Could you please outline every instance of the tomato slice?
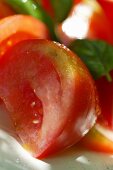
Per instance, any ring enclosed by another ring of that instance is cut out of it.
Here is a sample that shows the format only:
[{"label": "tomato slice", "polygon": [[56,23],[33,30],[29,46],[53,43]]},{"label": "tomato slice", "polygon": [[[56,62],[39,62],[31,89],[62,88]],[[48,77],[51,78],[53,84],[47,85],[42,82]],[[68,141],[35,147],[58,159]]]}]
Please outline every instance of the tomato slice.
[{"label": "tomato slice", "polygon": [[[82,39],[86,38],[93,39],[99,39],[104,40],[110,43],[113,43],[113,36],[111,28],[107,18],[103,10],[99,4],[98,2],[89,0],[78,0],[80,1],[75,1],[75,4],[72,9],[68,18],[63,21],[63,23],[58,26],[57,30],[57,34],[59,35],[61,42],[62,42],[67,45],[68,45],[73,41],[77,39]],[[106,27],[104,26],[107,25]]]},{"label": "tomato slice", "polygon": [[[100,99],[100,101],[102,113],[99,117],[98,119],[98,123],[102,125],[100,126],[103,126],[108,129],[113,130],[113,81],[109,82],[106,78],[107,77],[101,77],[100,79],[96,81],[96,84],[97,86]],[[111,71],[111,77],[113,77],[113,71]]]},{"label": "tomato slice", "polygon": [[22,142],[22,145],[30,151],[33,156],[38,157],[44,157],[50,154],[70,146],[74,144],[92,127],[95,122],[97,115],[99,111],[98,100],[95,87],[92,78],[87,69],[80,59],[75,55],[68,49],[60,44],[53,42],[45,40],[38,40],[27,40],[19,43],[14,46],[7,51],[5,55],[1,58],[0,63],[0,96],[3,101],[4,102],[13,122],[16,131]]},{"label": "tomato slice", "polygon": [[113,14],[112,9],[113,11],[113,0],[96,0],[99,2],[103,9],[106,15],[107,16],[112,29],[113,29],[113,23],[112,22],[113,18]]},{"label": "tomato slice", "polygon": [[16,43],[22,40],[30,38],[37,38],[48,39],[49,37],[48,31],[45,25],[45,24],[40,21],[36,19],[31,16],[23,15],[14,15],[5,18],[1,20],[0,21],[0,51],[0,55],[3,55],[6,51],[6,50],[12,46]]},{"label": "tomato slice", "polygon": [[14,15],[15,13],[12,8],[7,5],[4,0],[0,0],[0,19],[11,15]]},{"label": "tomato slice", "polygon": [[[108,152],[113,153],[113,81],[109,82],[104,76],[97,80],[96,79],[96,84],[98,91],[100,101],[101,109],[101,114],[98,118],[96,125],[94,127],[90,132],[81,142],[81,144],[86,146],[86,147],[91,149],[94,150],[104,152]],[[113,76],[113,72],[112,70],[110,74],[112,78]]]}]

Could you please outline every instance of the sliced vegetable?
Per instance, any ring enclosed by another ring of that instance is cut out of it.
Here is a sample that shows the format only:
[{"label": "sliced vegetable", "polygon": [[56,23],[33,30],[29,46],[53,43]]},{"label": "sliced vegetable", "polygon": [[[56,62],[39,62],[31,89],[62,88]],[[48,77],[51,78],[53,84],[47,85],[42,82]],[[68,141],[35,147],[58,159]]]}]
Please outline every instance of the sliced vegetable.
[{"label": "sliced vegetable", "polygon": [[22,40],[30,38],[49,38],[48,31],[46,27],[41,21],[37,20],[31,16],[23,15],[14,15],[5,18],[1,20],[0,21],[0,55],[3,55],[6,51],[6,50],[12,46],[16,43]]},{"label": "sliced vegetable", "polygon": [[[111,82],[107,81],[106,77],[104,76],[97,80],[96,81],[96,85],[97,87],[100,100],[101,108],[101,114],[98,118],[98,120],[96,124],[86,137],[81,140],[83,141],[79,142],[84,146],[92,150],[100,151],[102,152],[113,153],[113,81]],[[112,78],[113,78],[113,71],[110,73]]]},{"label": "sliced vegetable", "polygon": [[102,126],[104,126],[106,128],[111,130],[112,132],[113,130],[113,68],[111,72],[110,71],[110,75],[112,79],[112,81],[110,82],[108,81],[105,76],[101,77],[100,79],[96,80],[96,86],[97,86],[100,99],[100,101],[102,113],[98,119],[98,123]]},{"label": "sliced vegetable", "polygon": [[57,40],[57,38],[54,31],[54,23],[51,18],[40,5],[33,0],[24,0],[26,1],[20,0],[6,0],[9,5],[12,5],[10,6],[16,10],[14,11],[16,11],[22,14],[27,14],[31,15],[36,18],[40,20],[46,24],[50,31],[50,32],[52,39]]},{"label": "sliced vegetable", "polygon": [[112,13],[113,7],[113,0],[96,0],[99,2],[103,9],[107,17],[112,28],[113,30],[113,21],[112,23],[113,19],[113,11]]},{"label": "sliced vegetable", "polygon": [[0,63],[0,96],[3,101],[4,102],[13,122],[16,131],[22,142],[22,145],[30,151],[33,156],[38,157],[44,157],[50,154],[70,146],[76,143],[83,136],[87,133],[90,128],[94,125],[96,118],[100,111],[98,103],[98,99],[94,83],[92,78],[90,74],[85,66],[79,58],[75,55],[68,49],[62,45],[57,43],[44,40],[40,40],[27,40],[19,43],[14,46],[1,58]]}]

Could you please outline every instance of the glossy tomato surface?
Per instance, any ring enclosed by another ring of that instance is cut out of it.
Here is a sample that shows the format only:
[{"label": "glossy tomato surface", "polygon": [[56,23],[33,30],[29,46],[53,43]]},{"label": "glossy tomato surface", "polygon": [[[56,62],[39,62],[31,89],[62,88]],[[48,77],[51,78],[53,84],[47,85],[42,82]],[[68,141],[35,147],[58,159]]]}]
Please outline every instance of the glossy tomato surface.
[{"label": "glossy tomato surface", "polygon": [[68,18],[64,20],[62,24],[58,26],[57,31],[57,33],[60,38],[61,42],[62,42],[67,45],[68,45],[73,41],[76,39],[82,39],[86,38],[91,39],[99,39],[104,40],[110,43],[113,43],[113,36],[111,28],[107,18],[102,8],[99,4],[99,3],[94,0],[78,0],[80,1],[75,1],[75,4],[72,9]]},{"label": "glossy tomato surface", "polygon": [[[96,81],[96,84],[99,96],[101,109],[101,114],[98,118],[96,125],[94,127],[86,137],[82,139],[81,144],[90,149],[93,150],[104,152],[109,152],[113,153],[113,81],[109,82],[106,78],[107,77],[102,77]],[[113,79],[113,72],[112,70],[110,74]]]},{"label": "glossy tomato surface", "polygon": [[45,24],[40,21],[36,19],[31,16],[23,15],[11,15],[13,16],[6,17],[0,20],[0,55],[2,55],[12,46],[18,42],[29,38],[37,38],[48,39],[49,37],[48,29],[46,28]]},{"label": "glossy tomato surface", "polygon": [[3,101],[12,120],[16,131],[22,142],[22,144],[33,156],[38,157],[44,157],[61,150],[74,144],[80,140],[88,131],[94,124],[97,116],[100,112],[98,102],[98,98],[95,87],[94,83],[91,76],[86,67],[80,59],[68,49],[62,45],[57,43],[45,40],[40,40],[28,40],[21,42],[14,46],[1,58],[0,63],[0,96]]},{"label": "glossy tomato surface", "polygon": [[113,0],[96,0],[99,2],[103,9],[107,17],[112,28],[113,30],[113,21],[112,23],[113,19]]},{"label": "glossy tomato surface", "polygon": [[[107,77],[101,77],[100,79],[96,81],[96,83],[100,99],[100,101],[102,113],[98,119],[98,122],[105,127],[110,129],[113,130],[113,81],[109,81],[105,78]],[[111,77],[113,78],[113,70],[111,73]]]}]

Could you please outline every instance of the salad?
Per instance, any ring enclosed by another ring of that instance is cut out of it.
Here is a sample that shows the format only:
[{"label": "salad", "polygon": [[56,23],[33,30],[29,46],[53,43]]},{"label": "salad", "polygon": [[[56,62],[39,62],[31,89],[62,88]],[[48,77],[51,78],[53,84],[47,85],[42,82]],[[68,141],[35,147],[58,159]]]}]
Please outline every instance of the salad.
[{"label": "salad", "polygon": [[1,11],[0,16],[0,98],[0,107],[10,118],[13,128],[19,139],[20,144],[35,157],[40,158],[46,157],[57,152],[65,149],[77,143],[82,147],[85,147],[89,149],[104,152],[113,152],[113,120],[112,116],[113,94],[113,46],[113,35],[112,31],[113,27],[111,20],[113,16],[110,12],[113,7],[113,1],[103,0],[45,0],[0,0],[0,7]]}]

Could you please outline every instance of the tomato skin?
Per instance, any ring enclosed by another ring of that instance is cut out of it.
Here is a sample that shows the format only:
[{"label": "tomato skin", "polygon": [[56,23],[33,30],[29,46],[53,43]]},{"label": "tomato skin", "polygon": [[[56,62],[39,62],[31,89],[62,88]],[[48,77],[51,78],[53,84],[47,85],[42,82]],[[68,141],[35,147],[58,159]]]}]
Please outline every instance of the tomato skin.
[{"label": "tomato skin", "polygon": [[0,19],[11,15],[14,15],[16,13],[12,10],[14,9],[12,9],[8,6],[4,0],[0,0]]},{"label": "tomato skin", "polygon": [[37,38],[33,35],[25,32],[18,32],[14,34],[13,34],[7,38],[5,39],[1,42],[0,51],[0,56],[3,56],[7,50],[11,48],[12,46],[20,41],[31,38],[32,39],[33,38]]},{"label": "tomato skin", "polygon": [[[106,78],[107,77],[102,77],[96,81],[96,83],[97,87],[100,100],[101,107],[102,113],[98,119],[98,123],[99,123],[103,126],[111,130],[113,130],[113,108],[112,110],[113,106],[113,81],[109,82]],[[111,74],[110,72],[112,79],[113,77],[113,71],[111,71]]]},{"label": "tomato skin", "polygon": [[[104,12],[100,5],[95,1],[85,0],[81,0],[76,2],[72,9],[70,14],[66,20],[60,25],[59,25],[57,29],[57,33],[60,38],[60,39],[64,44],[68,45],[73,41],[77,39],[82,39],[86,38],[91,39],[101,39],[106,41],[112,44],[113,42],[113,36],[111,28],[106,16],[104,13]],[[107,27],[104,26],[107,25]]]},{"label": "tomato skin", "polygon": [[[94,150],[104,152],[113,153],[113,81],[109,82],[104,76],[97,80],[96,81],[96,85],[98,92],[100,101],[101,111],[101,115],[98,117],[96,125],[93,128],[89,133],[80,143],[84,146],[92,150]],[[111,71],[110,74],[113,79],[113,71]],[[96,128],[99,126],[100,126],[100,128]],[[103,130],[100,130],[101,129]]]},{"label": "tomato skin", "polygon": [[[2,82],[0,79],[0,95],[2,99],[5,103],[7,109],[15,125],[16,121],[16,126],[15,128],[18,135],[22,141],[24,147],[31,151],[33,156],[42,158],[47,156],[52,153],[59,151],[74,144],[80,140],[83,135],[92,127],[100,110],[98,103],[98,98],[93,80],[87,69],[80,59],[69,50],[64,47],[60,44],[58,44],[45,40],[27,40],[22,42],[21,42],[11,48],[4,56],[0,61],[0,75],[2,78]],[[41,119],[39,125],[35,120],[35,124],[32,124],[34,118],[33,117],[34,109],[30,109],[30,103],[32,98],[38,100],[38,104],[40,100],[43,105],[39,105],[39,103],[35,112],[40,110],[38,106],[42,107],[42,111],[40,115]]]},{"label": "tomato skin", "polygon": [[112,29],[113,29],[113,22],[112,24],[113,18],[113,12],[112,14],[113,6],[113,0],[96,0],[99,2],[103,9],[108,19]]},{"label": "tomato skin", "polygon": [[[1,43],[0,50],[0,54],[1,56],[12,46],[16,43],[22,40],[24,40],[30,38],[36,38],[49,39],[49,35],[48,30],[45,25],[45,24],[40,21],[36,19],[31,16],[23,15],[14,15],[5,18],[1,20],[0,21],[0,45]],[[25,28],[24,26],[25,24]]]}]

